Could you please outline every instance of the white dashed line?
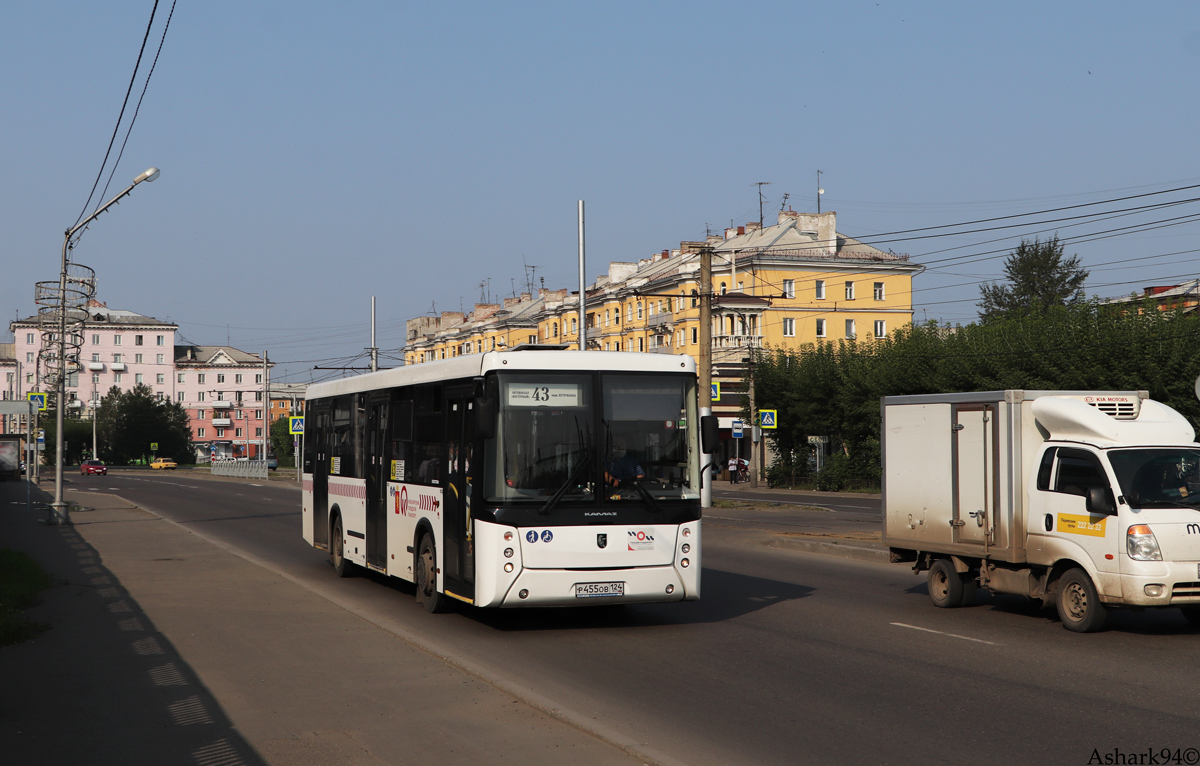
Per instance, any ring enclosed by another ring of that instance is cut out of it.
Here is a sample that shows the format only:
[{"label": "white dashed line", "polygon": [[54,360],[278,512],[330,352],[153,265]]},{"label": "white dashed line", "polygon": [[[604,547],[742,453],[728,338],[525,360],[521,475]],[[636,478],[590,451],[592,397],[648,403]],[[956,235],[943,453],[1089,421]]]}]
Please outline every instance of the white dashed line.
[{"label": "white dashed line", "polygon": [[945,632],[897,622],[892,622],[891,625],[939,635],[980,643],[991,645],[1001,645],[994,642]]}]

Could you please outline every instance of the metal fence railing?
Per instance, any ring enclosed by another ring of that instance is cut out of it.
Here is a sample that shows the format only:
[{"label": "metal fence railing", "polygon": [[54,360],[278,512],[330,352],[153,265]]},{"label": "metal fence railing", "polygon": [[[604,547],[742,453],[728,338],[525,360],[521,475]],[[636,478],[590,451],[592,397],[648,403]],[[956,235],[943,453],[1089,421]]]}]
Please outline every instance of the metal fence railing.
[{"label": "metal fence railing", "polygon": [[211,475],[241,478],[268,479],[267,463],[262,460],[254,460],[218,459],[211,462]]}]

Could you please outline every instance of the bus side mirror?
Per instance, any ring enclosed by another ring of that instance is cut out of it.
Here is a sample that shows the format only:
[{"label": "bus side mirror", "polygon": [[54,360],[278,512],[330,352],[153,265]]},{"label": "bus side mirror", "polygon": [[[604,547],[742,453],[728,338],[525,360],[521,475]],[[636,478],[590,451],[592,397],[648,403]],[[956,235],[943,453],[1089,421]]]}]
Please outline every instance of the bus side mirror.
[{"label": "bus side mirror", "polygon": [[477,397],[474,401],[475,425],[475,434],[477,438],[486,439],[494,438],[496,433],[496,424],[498,416],[498,400],[494,398]]},{"label": "bus side mirror", "polygon": [[1088,513],[1096,515],[1114,515],[1116,512],[1115,504],[1111,494],[1111,490],[1106,487],[1091,487],[1088,491],[1085,506]]},{"label": "bus side mirror", "polygon": [[710,454],[714,453],[717,449],[719,442],[719,422],[717,416],[711,415],[707,415],[700,418],[701,440],[701,448],[703,453]]}]

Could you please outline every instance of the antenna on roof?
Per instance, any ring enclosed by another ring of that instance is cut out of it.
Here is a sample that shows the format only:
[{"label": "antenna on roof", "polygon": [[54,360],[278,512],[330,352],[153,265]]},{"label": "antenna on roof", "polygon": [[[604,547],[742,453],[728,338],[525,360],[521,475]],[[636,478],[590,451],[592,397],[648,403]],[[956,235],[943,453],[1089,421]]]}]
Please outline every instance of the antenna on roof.
[{"label": "antenna on roof", "polygon": [[782,212],[785,208],[790,195],[789,193],[784,193],[781,205],[780,211]]},{"label": "antenna on roof", "polygon": [[760,215],[760,231],[763,225],[763,208],[764,196],[762,192],[762,186],[771,184],[773,182],[758,182],[751,184],[758,187]]},{"label": "antenna on roof", "polygon": [[711,225],[707,222],[705,223],[706,229],[706,238],[712,236],[711,231]]},{"label": "antenna on roof", "polygon": [[230,328],[228,324],[227,325],[227,346],[231,346],[231,341]]},{"label": "antenna on roof", "polygon": [[480,296],[480,303],[487,303],[486,297],[485,290],[487,284],[486,280],[481,280],[479,286],[481,291]]}]

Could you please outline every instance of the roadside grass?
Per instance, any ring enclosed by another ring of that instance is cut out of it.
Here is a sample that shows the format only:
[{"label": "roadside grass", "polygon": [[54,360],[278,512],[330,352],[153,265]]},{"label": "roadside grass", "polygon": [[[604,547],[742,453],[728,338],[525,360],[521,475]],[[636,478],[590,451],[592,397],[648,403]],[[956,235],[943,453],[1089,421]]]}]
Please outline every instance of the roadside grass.
[{"label": "roadside grass", "polygon": [[6,548],[0,550],[0,647],[17,644],[35,637],[50,626],[27,620],[23,612],[35,603],[37,594],[52,584],[51,576],[34,560],[22,552]]}]

